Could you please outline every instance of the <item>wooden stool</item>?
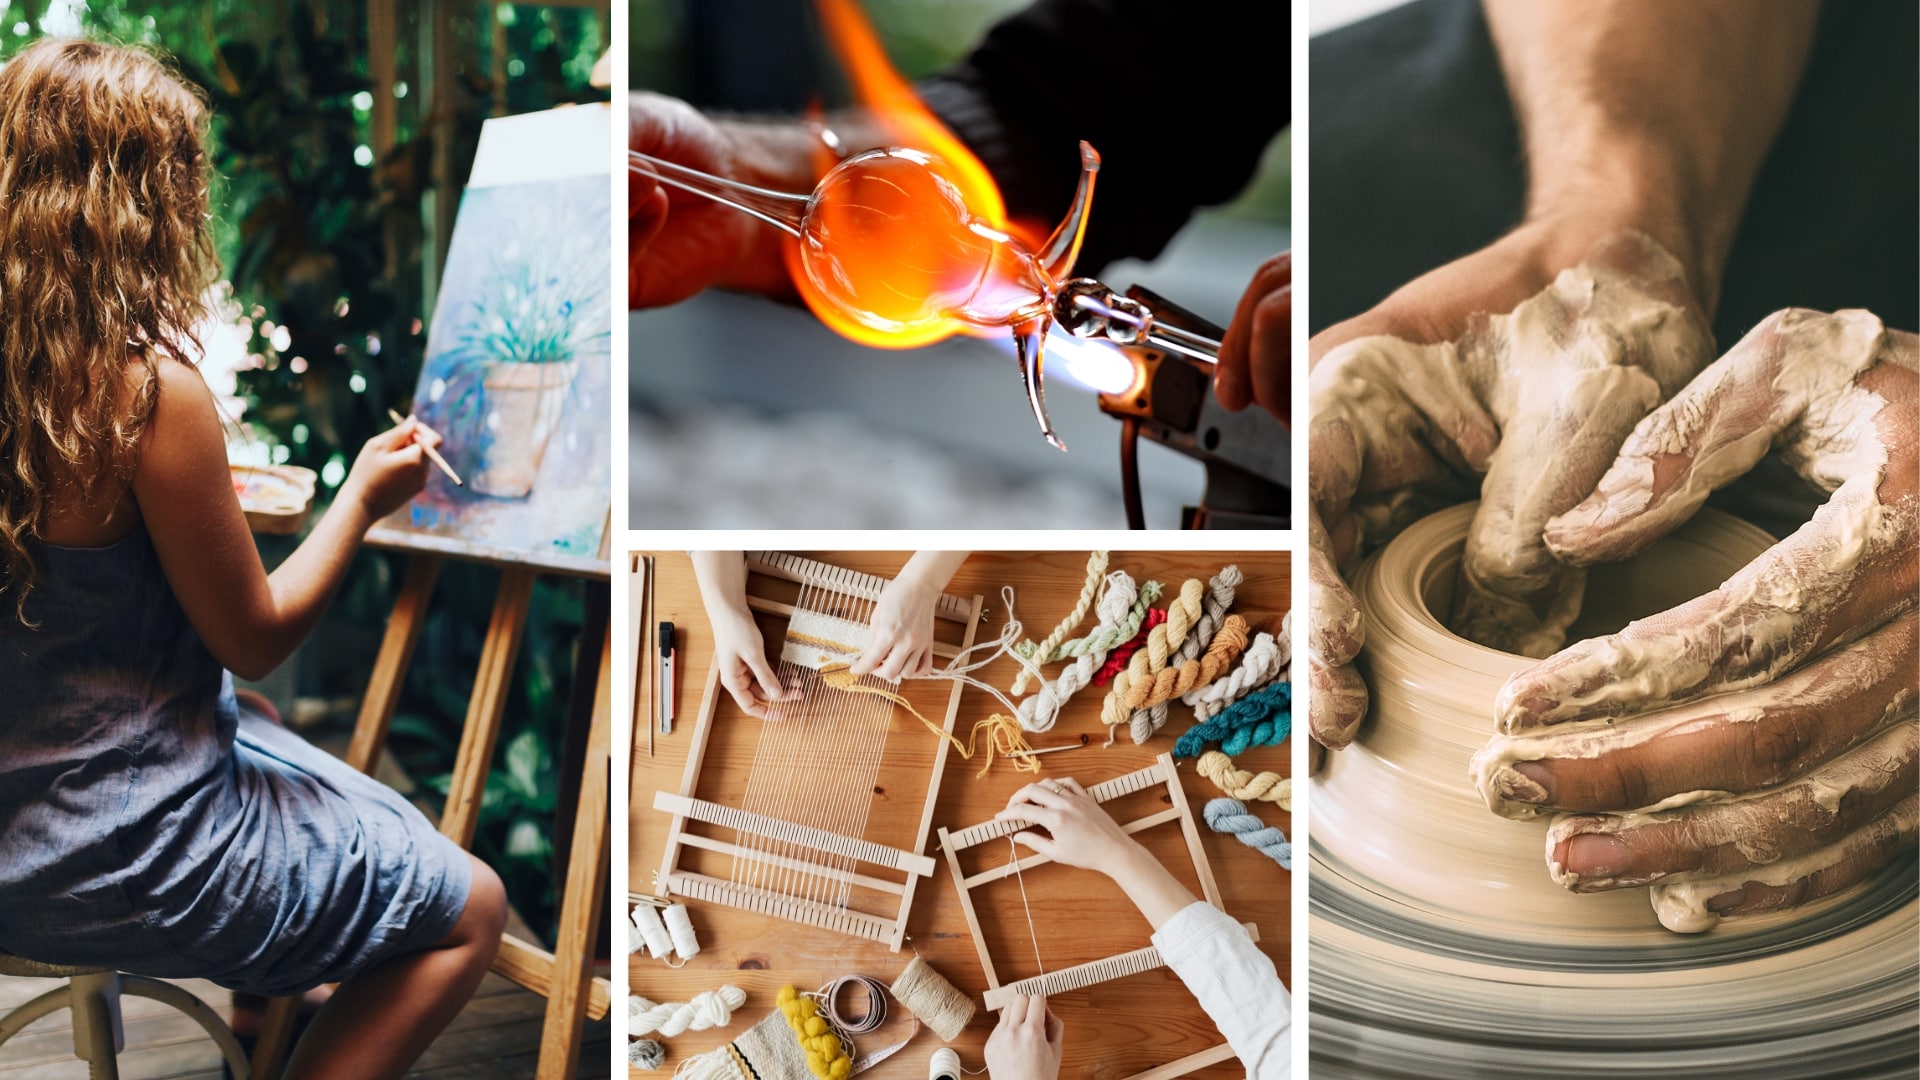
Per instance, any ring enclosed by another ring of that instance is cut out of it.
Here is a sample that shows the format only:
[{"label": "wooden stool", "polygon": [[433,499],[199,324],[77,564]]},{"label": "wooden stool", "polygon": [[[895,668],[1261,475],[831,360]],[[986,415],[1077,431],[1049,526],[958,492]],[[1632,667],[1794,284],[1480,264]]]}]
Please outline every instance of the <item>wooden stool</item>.
[{"label": "wooden stool", "polygon": [[49,990],[0,1018],[0,1045],[38,1019],[63,1007],[73,1012],[73,1037],[76,1057],[89,1063],[89,1075],[97,1080],[118,1080],[117,1055],[124,1045],[121,1003],[122,994],[152,999],[183,1013],[205,1030],[219,1048],[236,1080],[249,1080],[247,1059],[231,1030],[209,1006],[182,988],[162,980],[97,968],[48,965],[0,952],[0,976],[67,979],[65,986]]}]

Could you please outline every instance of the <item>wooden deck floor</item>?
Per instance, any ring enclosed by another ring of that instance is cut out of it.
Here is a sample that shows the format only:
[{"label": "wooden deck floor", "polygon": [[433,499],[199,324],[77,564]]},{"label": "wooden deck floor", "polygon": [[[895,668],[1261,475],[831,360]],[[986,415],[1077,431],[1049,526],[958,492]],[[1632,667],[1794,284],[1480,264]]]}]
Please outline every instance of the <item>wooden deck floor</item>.
[{"label": "wooden deck floor", "polygon": [[[546,1000],[496,975],[488,976],[473,999],[407,1076],[433,1080],[506,1079],[534,1076]],[[122,1080],[220,1080],[221,1059],[213,1044],[190,1020],[155,1002],[141,998],[124,998],[126,1048],[119,1057]],[[85,1080],[87,1067],[72,1057],[71,1014],[64,1010],[35,1022],[0,1049],[0,1080]],[[578,1078],[606,1078],[610,1071],[610,1025],[604,1020],[586,1026]],[[59,981],[0,977],[0,1014],[56,985]],[[190,980],[180,982],[226,1017],[229,1001],[228,992],[206,981]]]}]

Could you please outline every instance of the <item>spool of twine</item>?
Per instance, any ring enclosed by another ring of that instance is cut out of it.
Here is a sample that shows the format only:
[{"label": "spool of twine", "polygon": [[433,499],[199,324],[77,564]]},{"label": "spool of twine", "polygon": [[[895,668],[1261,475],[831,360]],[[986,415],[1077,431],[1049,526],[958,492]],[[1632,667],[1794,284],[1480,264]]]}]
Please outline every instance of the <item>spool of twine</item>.
[{"label": "spool of twine", "polygon": [[929,1069],[929,1080],[964,1080],[962,1064],[956,1052],[948,1047],[940,1047],[934,1052],[930,1060]]},{"label": "spool of twine", "polygon": [[663,912],[665,928],[670,935],[674,948],[682,962],[699,953],[701,948],[691,922],[688,910],[683,904],[676,903],[668,906]]},{"label": "spool of twine", "polygon": [[672,940],[656,909],[648,904],[634,906],[631,916],[631,921],[644,941],[648,954],[656,958],[667,958],[673,949]]},{"label": "spool of twine", "polygon": [[946,1042],[952,1042],[969,1023],[976,1010],[975,1003],[916,955],[889,989],[898,1001]]}]

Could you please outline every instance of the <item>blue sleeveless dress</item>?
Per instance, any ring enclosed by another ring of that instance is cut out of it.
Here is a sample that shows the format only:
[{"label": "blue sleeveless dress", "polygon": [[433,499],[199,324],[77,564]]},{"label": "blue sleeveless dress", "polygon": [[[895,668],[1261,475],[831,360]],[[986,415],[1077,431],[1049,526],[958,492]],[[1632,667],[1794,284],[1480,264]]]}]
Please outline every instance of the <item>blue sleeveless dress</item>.
[{"label": "blue sleeveless dress", "polygon": [[231,679],[205,647],[175,599],[144,526],[112,546],[88,549],[34,545],[38,582],[27,599],[28,628],[15,615],[11,596],[0,600],[0,950],[47,963],[103,966],[151,976],[203,978],[236,989],[281,996],[346,978],[387,958],[430,947],[446,936],[464,910],[472,875],[467,856],[399,795],[268,720],[237,707]]}]

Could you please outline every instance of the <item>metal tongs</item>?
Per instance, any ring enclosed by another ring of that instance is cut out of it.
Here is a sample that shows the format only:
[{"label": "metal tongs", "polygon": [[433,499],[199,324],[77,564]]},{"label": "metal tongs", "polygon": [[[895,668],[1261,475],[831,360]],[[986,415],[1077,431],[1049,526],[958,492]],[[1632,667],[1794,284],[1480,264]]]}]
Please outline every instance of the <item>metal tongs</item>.
[{"label": "metal tongs", "polygon": [[1098,280],[1087,278],[1074,278],[1062,284],[1053,304],[1052,315],[1056,324],[1078,338],[1105,341],[1122,346],[1151,346],[1210,364],[1218,362],[1220,341],[1156,319],[1154,312],[1143,302],[1119,293]]}]

